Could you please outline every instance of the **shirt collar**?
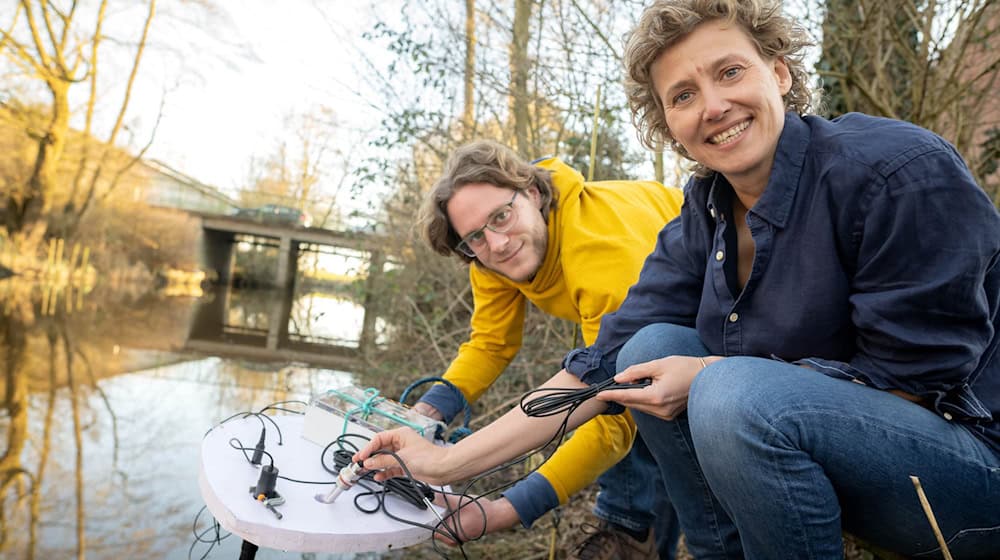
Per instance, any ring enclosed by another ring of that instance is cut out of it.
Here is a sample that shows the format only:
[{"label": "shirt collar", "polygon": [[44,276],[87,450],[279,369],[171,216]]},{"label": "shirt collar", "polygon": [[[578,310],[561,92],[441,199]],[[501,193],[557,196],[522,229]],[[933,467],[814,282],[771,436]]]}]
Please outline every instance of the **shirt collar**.
[{"label": "shirt collar", "polygon": [[778,227],[784,227],[787,223],[799,182],[811,134],[809,127],[801,117],[793,112],[786,112],[784,125],[777,147],[768,184],[761,197],[751,210],[756,215]]},{"label": "shirt collar", "polygon": [[714,221],[725,221],[724,214],[720,209],[724,208],[725,200],[719,199],[723,193],[723,188],[731,188],[725,178],[719,173],[715,172],[711,176],[706,206],[708,212]]}]

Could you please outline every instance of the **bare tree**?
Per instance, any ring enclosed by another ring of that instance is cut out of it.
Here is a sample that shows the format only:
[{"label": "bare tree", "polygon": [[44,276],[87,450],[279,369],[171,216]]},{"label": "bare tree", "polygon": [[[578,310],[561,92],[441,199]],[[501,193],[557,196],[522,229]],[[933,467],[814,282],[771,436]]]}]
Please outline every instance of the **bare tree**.
[{"label": "bare tree", "polygon": [[855,111],[906,120],[937,132],[952,142],[967,160],[983,186],[996,197],[999,179],[996,175],[996,163],[1000,146],[1000,101],[994,93],[1000,78],[1000,5],[994,0],[825,0],[818,5],[805,3],[803,12],[823,19],[808,19],[814,29],[822,32],[822,57],[816,67],[826,89],[827,104],[832,115]]},{"label": "bare tree", "polygon": [[[113,125],[102,141],[100,153],[93,162],[89,142],[92,131],[94,108],[98,100],[98,75],[108,0],[102,0],[89,20],[76,1],[64,8],[47,1],[21,0],[7,29],[0,31],[0,48],[6,57],[29,78],[41,82],[49,93],[48,119],[38,127],[26,130],[38,147],[27,183],[8,196],[5,226],[12,232],[38,227],[49,228],[51,222],[57,223],[62,233],[74,228],[91,202],[122,127],[156,8],[156,0],[150,0],[133,53],[131,68]],[[89,85],[85,120],[84,143],[68,196],[60,212],[53,212],[60,170],[70,132],[70,89],[81,82]]]},{"label": "bare tree", "polygon": [[349,173],[344,168],[351,159],[351,147],[344,149],[337,147],[333,140],[342,135],[341,125],[332,110],[326,107],[318,107],[306,112],[286,115],[284,120],[286,130],[295,130],[290,139],[281,139],[269,155],[251,158],[246,185],[241,191],[240,198],[244,205],[276,204],[308,211],[314,219],[313,226],[336,227],[343,223],[343,204],[338,198],[346,186]]}]

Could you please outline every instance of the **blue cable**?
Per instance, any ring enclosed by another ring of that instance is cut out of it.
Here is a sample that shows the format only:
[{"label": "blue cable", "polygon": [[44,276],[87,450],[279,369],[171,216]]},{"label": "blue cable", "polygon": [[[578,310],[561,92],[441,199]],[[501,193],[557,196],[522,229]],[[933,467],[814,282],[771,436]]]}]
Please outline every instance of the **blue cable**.
[{"label": "blue cable", "polygon": [[459,397],[463,405],[463,411],[464,415],[462,425],[454,429],[448,439],[449,443],[456,443],[463,438],[471,434],[472,430],[468,427],[471,420],[471,408],[463,393],[452,383],[446,379],[438,376],[429,376],[417,380],[412,383],[403,391],[399,400],[400,403],[405,403],[410,391],[424,384],[431,382],[439,382],[451,388]]}]

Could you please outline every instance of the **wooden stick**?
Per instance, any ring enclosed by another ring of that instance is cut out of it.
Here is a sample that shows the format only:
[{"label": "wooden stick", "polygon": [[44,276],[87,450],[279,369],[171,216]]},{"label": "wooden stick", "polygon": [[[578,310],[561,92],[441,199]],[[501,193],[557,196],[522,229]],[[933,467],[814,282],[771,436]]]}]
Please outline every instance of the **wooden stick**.
[{"label": "wooden stick", "polygon": [[591,138],[587,181],[593,181],[593,177],[596,166],[596,145],[598,134],[601,99],[601,89],[599,84],[597,88],[593,119],[592,133]]},{"label": "wooden stick", "polygon": [[944,538],[940,530],[935,517],[928,500],[922,488],[920,480],[917,476],[911,475],[910,478],[916,490],[920,503],[929,522],[943,554],[945,560],[953,560]]}]

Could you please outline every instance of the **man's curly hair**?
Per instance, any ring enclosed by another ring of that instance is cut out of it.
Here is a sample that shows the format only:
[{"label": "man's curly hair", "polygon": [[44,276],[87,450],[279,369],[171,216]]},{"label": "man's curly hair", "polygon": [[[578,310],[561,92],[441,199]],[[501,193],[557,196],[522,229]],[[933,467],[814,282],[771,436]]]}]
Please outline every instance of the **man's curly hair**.
[{"label": "man's curly hair", "polygon": [[537,188],[541,196],[541,214],[547,223],[550,210],[555,210],[558,199],[558,191],[554,185],[549,171],[533,165],[522,158],[511,149],[499,143],[488,140],[477,140],[459,147],[446,162],[442,175],[424,199],[419,215],[418,222],[424,238],[432,250],[444,256],[454,254],[468,263],[474,259],[454,249],[461,239],[450,223],[447,213],[447,204],[457,191],[464,186],[476,183],[485,183],[513,190],[525,190],[533,186]]}]

